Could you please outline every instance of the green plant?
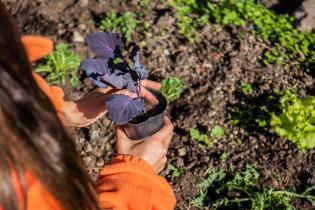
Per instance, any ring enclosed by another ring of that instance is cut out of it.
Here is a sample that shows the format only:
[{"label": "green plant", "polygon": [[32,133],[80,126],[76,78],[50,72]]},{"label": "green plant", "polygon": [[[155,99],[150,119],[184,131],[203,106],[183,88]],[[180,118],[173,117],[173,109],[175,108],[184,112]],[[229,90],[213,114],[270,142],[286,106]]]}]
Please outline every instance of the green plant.
[{"label": "green plant", "polygon": [[209,200],[207,195],[209,188],[213,186],[214,184],[219,182],[223,180],[225,177],[226,176],[222,169],[218,170],[216,168],[210,167],[205,173],[205,178],[202,178],[199,184],[198,185],[199,191],[199,195],[191,200],[191,204],[195,205],[193,206],[201,207],[206,205],[206,204]]},{"label": "green plant", "polygon": [[225,161],[226,160],[228,156],[227,152],[223,152],[220,156],[220,160]]},{"label": "green plant", "polygon": [[[209,18],[207,14],[202,15],[204,10],[200,3],[200,1],[196,0],[176,0],[172,1],[172,6],[176,9],[177,13],[176,19],[177,21],[177,25],[179,29],[179,33],[186,39],[190,42],[194,42],[198,34],[198,29],[203,25],[207,23]],[[201,15],[200,16],[196,16],[192,15],[192,14],[197,12]]]},{"label": "green plant", "polygon": [[224,133],[224,128],[222,126],[216,125],[215,125],[211,131],[210,135],[212,136],[210,137],[216,138],[218,139],[223,137]]},{"label": "green plant", "polygon": [[245,171],[238,173],[231,179],[222,172],[212,168],[205,174],[206,178],[203,178],[198,186],[200,190],[199,195],[191,200],[191,204],[199,208],[204,207],[212,209],[219,209],[222,207],[231,207],[228,209],[240,209],[263,210],[277,210],[281,209],[286,210],[295,210],[294,206],[291,203],[293,199],[306,199],[315,208],[315,196],[312,194],[315,189],[315,185],[307,187],[302,193],[300,193],[290,190],[259,189],[254,186],[259,177],[259,173],[257,170],[255,165],[247,165]]},{"label": "green plant", "polygon": [[[254,0],[222,0],[218,5],[212,4],[207,4],[210,11],[210,17],[218,23],[225,25],[230,24],[238,26],[246,26],[251,28],[253,33],[267,41],[271,41],[274,45],[274,49],[268,50],[264,55],[264,63],[281,63],[289,59],[304,61],[310,63],[314,62],[315,48],[315,33],[301,32],[296,30],[292,25],[294,18],[286,14],[284,15],[276,15],[273,11],[268,9]],[[299,53],[303,53],[305,58],[299,57]]]},{"label": "green plant", "polygon": [[167,165],[167,170],[169,170],[171,174],[172,179],[179,177],[184,171],[185,173],[185,168],[183,167],[177,167],[170,163]]},{"label": "green plant", "polygon": [[121,15],[120,15],[114,10],[110,10],[107,15],[100,23],[100,27],[101,29],[106,31],[110,31],[123,34],[127,41],[131,41],[132,39],[132,35],[139,22],[136,19],[136,15],[132,12],[125,12]]},{"label": "green plant", "polygon": [[54,51],[44,58],[40,64],[34,70],[39,73],[44,73],[48,76],[46,78],[49,84],[55,84],[60,83],[65,84],[68,76],[70,76],[70,82],[73,87],[77,86],[78,83],[77,70],[79,67],[81,59],[79,55],[70,50],[70,46],[68,44],[60,43],[56,45],[56,46]]},{"label": "green plant", "polygon": [[310,149],[315,148],[315,97],[311,96],[303,98],[298,98],[295,94],[290,91],[286,91],[284,95],[281,97],[280,102],[281,114],[278,115],[273,113],[271,119],[270,125],[275,129],[275,131],[279,136],[284,137],[296,144],[301,149]]},{"label": "green plant", "polygon": [[210,141],[207,134],[201,134],[198,129],[190,128],[190,137],[195,140],[196,140],[202,144],[207,146],[208,148],[212,148],[214,147],[213,142]]},{"label": "green plant", "polygon": [[163,96],[165,96],[165,97],[169,103],[170,103],[176,100],[180,97],[180,95],[182,92],[186,87],[183,83],[178,77],[172,76],[163,80],[162,83],[161,91]]},{"label": "green plant", "polygon": [[253,92],[253,88],[251,84],[249,84],[242,82],[241,88],[243,93],[243,94],[248,95],[252,94]]},{"label": "green plant", "polygon": [[211,20],[223,25],[229,25],[227,24],[251,28],[253,34],[258,36],[265,40],[273,43],[273,48],[268,48],[263,57],[263,61],[265,64],[272,63],[282,63],[290,59],[296,61],[303,62],[308,65],[315,62],[315,34],[307,32],[300,32],[293,27],[294,18],[286,14],[282,15],[278,15],[273,11],[267,8],[255,0],[222,0],[217,4],[210,3],[209,1],[197,0],[175,0],[171,2],[177,12],[177,23],[180,32],[185,38],[191,42],[195,40],[196,35],[199,28],[206,24]]}]

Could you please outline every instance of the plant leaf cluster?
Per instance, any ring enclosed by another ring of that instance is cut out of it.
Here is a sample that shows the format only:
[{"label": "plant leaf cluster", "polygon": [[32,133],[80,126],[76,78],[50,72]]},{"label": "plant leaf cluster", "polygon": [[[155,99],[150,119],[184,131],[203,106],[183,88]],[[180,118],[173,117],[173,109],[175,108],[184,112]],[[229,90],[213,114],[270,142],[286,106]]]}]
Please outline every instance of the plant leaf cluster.
[{"label": "plant leaf cluster", "polygon": [[296,144],[301,149],[310,149],[315,148],[315,97],[310,96],[303,98],[298,98],[295,94],[290,91],[286,91],[284,95],[281,97],[280,102],[281,113],[277,115],[273,113],[271,119],[270,124],[275,130],[275,131],[279,136],[284,137]]},{"label": "plant leaf cluster", "polygon": [[[139,23],[136,19],[136,15],[132,12],[126,11],[128,12],[124,12],[121,16],[117,11],[113,10],[110,10],[107,15],[100,23],[100,28],[105,31],[114,31],[112,32],[123,34],[123,35],[129,43],[132,39],[132,35],[134,31]],[[143,2],[145,1],[140,1]]]},{"label": "plant leaf cluster", "polygon": [[199,28],[211,21],[224,25],[232,25],[246,27],[251,29],[252,33],[260,37],[266,41],[273,43],[274,48],[266,50],[263,60],[265,64],[272,63],[283,63],[290,60],[297,60],[301,63],[308,65],[315,63],[315,34],[308,32],[300,32],[293,27],[294,18],[286,14],[280,15],[275,14],[275,12],[258,3],[254,0],[221,0],[217,5],[208,1],[187,0],[174,0],[173,5],[177,12],[177,23],[180,33],[190,42],[194,41]]},{"label": "plant leaf cluster", "polygon": [[205,174],[205,176],[198,185],[200,191],[199,195],[191,200],[191,204],[199,208],[214,209],[220,209],[223,207],[228,207],[231,209],[272,210],[296,210],[292,203],[292,199],[304,199],[310,203],[315,208],[315,197],[314,195],[315,185],[307,187],[304,192],[300,193],[290,190],[276,190],[271,188],[260,190],[254,186],[259,177],[259,173],[255,165],[247,165],[245,170],[236,174],[234,177],[229,177],[222,171],[211,167]]},{"label": "plant leaf cluster", "polygon": [[168,77],[163,80],[162,81],[161,86],[161,91],[162,95],[166,98],[169,103],[170,103],[180,98],[180,95],[182,92],[186,87],[183,83],[179,78],[175,76],[170,76],[172,77]]},{"label": "plant leaf cluster", "polygon": [[138,98],[132,98],[126,95],[120,95],[114,94],[107,103],[107,107],[109,116],[116,124],[123,124],[127,123],[142,112],[144,111],[144,102],[140,97],[140,80],[146,78],[148,74],[146,69],[140,64],[140,56],[139,52],[140,50],[139,46],[134,45],[129,53],[129,58],[132,64],[129,64],[122,54],[123,44],[118,34],[107,32],[95,32],[88,35],[87,42],[90,48],[96,55],[96,57],[92,59],[87,59],[81,62],[80,67],[92,80],[96,85],[103,88],[109,85],[118,89],[127,89],[137,94]]},{"label": "plant leaf cluster", "polygon": [[79,55],[75,53],[71,50],[69,45],[64,43],[60,43],[55,46],[55,50],[45,57],[41,62],[34,70],[39,73],[44,73],[48,76],[46,78],[48,83],[51,85],[60,83],[65,85],[68,77],[70,77],[70,83],[74,88],[78,83],[77,70],[79,67],[81,59]]}]

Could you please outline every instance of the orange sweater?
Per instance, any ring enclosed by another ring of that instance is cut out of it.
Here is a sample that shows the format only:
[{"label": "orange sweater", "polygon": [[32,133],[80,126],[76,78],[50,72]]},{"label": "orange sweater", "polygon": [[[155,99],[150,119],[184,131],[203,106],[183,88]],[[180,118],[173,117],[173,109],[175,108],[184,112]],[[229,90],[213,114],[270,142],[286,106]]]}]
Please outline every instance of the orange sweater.
[{"label": "orange sweater", "polygon": [[[175,197],[173,192],[166,180],[156,174],[150,166],[143,160],[139,158],[131,156],[118,155],[113,159],[112,164],[105,166],[101,171],[97,183],[97,191],[99,198],[99,204],[102,209],[127,210],[169,210],[174,209],[175,203]],[[29,182],[27,202],[27,210],[59,210],[63,209],[54,198],[42,185],[38,180],[30,174],[27,174],[27,184]],[[22,37],[22,41],[27,51],[30,61],[34,61],[44,56],[52,50],[52,42],[45,38],[32,36]],[[63,99],[63,94],[62,90],[56,87],[49,87],[39,75],[34,75],[35,78],[42,90],[48,95],[55,107],[57,112],[61,110]],[[16,176],[12,176],[16,183],[18,183]],[[32,48],[34,44],[37,48]],[[55,90],[59,94],[54,94]]]}]

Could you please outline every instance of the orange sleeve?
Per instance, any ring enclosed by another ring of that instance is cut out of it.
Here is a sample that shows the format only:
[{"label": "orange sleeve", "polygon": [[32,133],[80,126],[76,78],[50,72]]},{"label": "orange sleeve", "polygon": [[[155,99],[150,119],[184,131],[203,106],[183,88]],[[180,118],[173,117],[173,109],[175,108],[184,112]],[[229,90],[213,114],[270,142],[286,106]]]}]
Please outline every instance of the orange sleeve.
[{"label": "orange sleeve", "polygon": [[33,77],[37,83],[39,87],[46,95],[49,98],[53,105],[60,119],[61,119],[62,115],[62,109],[64,102],[64,92],[61,88],[54,86],[49,86],[44,79],[37,74],[35,73],[33,73]]},{"label": "orange sleeve", "polygon": [[139,158],[131,156],[118,155],[112,162],[112,164],[104,167],[101,172],[97,182],[97,190],[101,209],[126,210],[173,210],[176,202],[174,194],[172,189],[167,182],[167,181],[160,176],[156,175],[152,168],[144,161]]},{"label": "orange sleeve", "polygon": [[[26,35],[21,37],[21,40],[23,44],[30,62],[33,62],[37,60],[42,58],[50,53],[53,49],[53,42],[51,39],[44,37],[40,36]],[[51,101],[59,117],[61,118],[62,114],[62,108],[64,101],[64,93],[62,89],[58,87],[54,86],[49,86],[38,74],[34,73],[33,72],[33,76],[39,87],[48,97]]]},{"label": "orange sleeve", "polygon": [[28,58],[30,62],[34,62],[44,57],[50,53],[53,49],[53,41],[50,39],[45,37],[39,36],[29,35],[25,35],[21,37],[21,41],[26,51]]}]

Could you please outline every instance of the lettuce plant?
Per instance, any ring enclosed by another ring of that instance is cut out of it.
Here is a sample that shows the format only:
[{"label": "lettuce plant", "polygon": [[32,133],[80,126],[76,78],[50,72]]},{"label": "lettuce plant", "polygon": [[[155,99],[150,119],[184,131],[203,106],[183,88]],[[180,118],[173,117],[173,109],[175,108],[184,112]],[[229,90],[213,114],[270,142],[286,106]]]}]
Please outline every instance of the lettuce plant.
[{"label": "lettuce plant", "polygon": [[109,85],[117,89],[126,89],[137,94],[137,98],[133,98],[126,95],[118,94],[113,94],[111,98],[107,103],[107,107],[109,116],[116,124],[126,124],[142,112],[144,112],[144,101],[140,97],[140,80],[145,79],[148,74],[147,70],[140,64],[140,56],[139,51],[140,49],[138,45],[134,45],[128,57],[130,62],[126,60],[122,53],[123,44],[121,39],[118,34],[107,32],[95,32],[88,35],[87,40],[88,45],[92,51],[96,54],[95,58],[82,61],[80,65],[80,69],[84,70],[87,74],[97,86],[105,88]]},{"label": "lettuce plant", "polygon": [[295,94],[289,91],[285,91],[287,92],[281,97],[280,102],[280,106],[282,113],[278,115],[272,114],[270,125],[274,127],[275,131],[279,136],[284,137],[296,144],[301,149],[310,149],[315,148],[315,97],[298,98]]}]

